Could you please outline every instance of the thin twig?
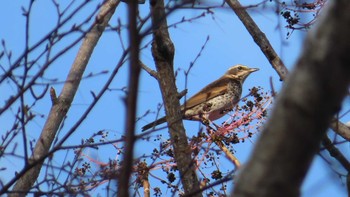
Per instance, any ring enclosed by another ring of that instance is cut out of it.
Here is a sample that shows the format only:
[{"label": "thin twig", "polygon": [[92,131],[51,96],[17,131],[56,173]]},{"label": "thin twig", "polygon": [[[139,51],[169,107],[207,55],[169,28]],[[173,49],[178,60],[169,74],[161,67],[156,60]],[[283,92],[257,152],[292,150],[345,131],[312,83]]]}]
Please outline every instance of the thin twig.
[{"label": "thin twig", "polygon": [[334,158],[349,172],[350,172],[350,164],[346,157],[340,152],[338,148],[337,149],[329,138],[328,136],[325,136],[323,140],[322,141],[323,146],[327,149],[330,155]]},{"label": "thin twig", "polygon": [[153,77],[158,80],[159,79],[158,76],[157,72],[154,70],[153,70],[147,66],[141,61],[139,61],[139,63],[142,69],[143,69]]}]

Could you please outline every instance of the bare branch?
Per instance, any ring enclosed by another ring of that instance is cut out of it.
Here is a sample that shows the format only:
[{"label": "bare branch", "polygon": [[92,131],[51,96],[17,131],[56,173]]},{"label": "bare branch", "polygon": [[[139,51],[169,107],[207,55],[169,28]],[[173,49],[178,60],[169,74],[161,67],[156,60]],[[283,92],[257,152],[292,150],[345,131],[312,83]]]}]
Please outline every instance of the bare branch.
[{"label": "bare branch", "polygon": [[[194,163],[191,157],[191,150],[188,144],[187,138],[182,121],[182,114],[180,107],[173,68],[174,46],[170,38],[168,31],[164,4],[163,0],[155,1],[157,0],[150,0],[153,30],[152,54],[156,63],[156,66],[158,73],[159,82],[167,115],[168,119],[169,132],[172,144],[174,148],[175,159],[177,163],[177,167],[179,171],[182,183],[186,194],[199,190],[199,182],[196,173]],[[201,194],[196,194],[196,196],[201,196]]]},{"label": "bare branch", "polygon": [[340,121],[333,121],[330,125],[331,129],[335,132],[341,136],[345,139],[349,141],[350,141],[350,128]]},{"label": "bare branch", "polygon": [[[40,137],[36,144],[32,155],[30,159],[30,163],[34,163],[47,155],[49,151],[60,124],[64,118],[69,109],[79,85],[82,76],[93,50],[109,20],[113,14],[119,2],[116,0],[110,0],[103,5],[99,14],[89,33],[87,33],[76,58],[68,75],[67,80],[60,95],[57,99],[57,103],[52,106],[48,117]],[[38,164],[29,170],[18,180],[13,189],[13,192],[19,191],[23,193],[13,193],[9,196],[17,196],[24,195],[29,190],[36,180],[40,172],[43,162],[39,162]],[[105,16],[102,19],[101,16]]]},{"label": "bare branch", "polygon": [[133,155],[134,149],[134,145],[136,140],[135,131],[136,114],[137,104],[137,97],[139,82],[139,77],[141,69],[139,62],[139,52],[140,38],[139,33],[137,27],[138,5],[136,1],[129,1],[128,4],[129,35],[130,51],[130,64],[129,71],[128,88],[128,92],[126,102],[126,119],[125,126],[126,124],[125,135],[125,152],[123,160],[123,164],[121,168],[120,174],[118,178],[118,196],[129,197],[129,183],[131,176],[133,163],[134,161]]},{"label": "bare branch", "polygon": [[327,135],[322,141],[323,146],[327,149],[330,155],[334,158],[349,172],[350,172],[350,164],[349,162],[344,155],[340,152],[338,148],[336,148],[330,139],[329,139]]},{"label": "bare branch", "polygon": [[153,70],[147,66],[141,61],[139,61],[140,66],[141,64],[142,69],[143,69],[153,77],[158,80],[158,76],[157,72]]}]

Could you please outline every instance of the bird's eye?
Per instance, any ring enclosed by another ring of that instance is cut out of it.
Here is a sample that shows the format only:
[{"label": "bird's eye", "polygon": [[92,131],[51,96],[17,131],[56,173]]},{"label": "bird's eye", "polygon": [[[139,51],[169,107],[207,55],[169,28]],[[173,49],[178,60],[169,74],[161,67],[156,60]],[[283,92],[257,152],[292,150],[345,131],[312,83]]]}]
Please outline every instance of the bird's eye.
[{"label": "bird's eye", "polygon": [[238,70],[242,70],[243,68],[244,67],[240,66],[239,65]]}]

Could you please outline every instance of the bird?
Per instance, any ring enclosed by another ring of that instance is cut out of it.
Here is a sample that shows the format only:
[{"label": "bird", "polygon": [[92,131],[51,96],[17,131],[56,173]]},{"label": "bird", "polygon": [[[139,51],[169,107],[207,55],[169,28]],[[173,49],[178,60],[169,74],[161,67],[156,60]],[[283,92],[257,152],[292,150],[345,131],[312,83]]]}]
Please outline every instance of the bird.
[{"label": "bird", "polygon": [[[259,70],[258,68],[249,68],[248,66],[237,64],[237,65],[230,67],[223,76],[211,83],[206,86],[197,93],[191,97],[181,106],[181,110],[183,114],[183,119],[200,121],[207,125],[209,121],[210,122],[219,119],[230,111],[236,106],[239,101],[241,97],[243,84],[246,78],[252,73]],[[142,127],[142,131],[145,131],[158,125],[166,122],[166,115]]]}]

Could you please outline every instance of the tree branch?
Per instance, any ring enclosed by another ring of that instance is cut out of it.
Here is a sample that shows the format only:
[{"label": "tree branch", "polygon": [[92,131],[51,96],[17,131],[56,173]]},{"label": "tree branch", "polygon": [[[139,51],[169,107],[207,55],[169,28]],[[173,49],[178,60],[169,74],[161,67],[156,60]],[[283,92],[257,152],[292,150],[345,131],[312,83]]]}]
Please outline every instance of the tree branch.
[{"label": "tree branch", "polygon": [[[174,50],[174,46],[170,38],[168,31],[164,4],[164,0],[150,0],[153,33],[152,54],[155,61],[158,74],[158,80],[161,90],[165,108],[171,141],[174,148],[174,155],[180,175],[183,187],[186,194],[199,190],[199,182],[196,173],[194,163],[191,157],[191,150],[188,144],[187,138],[182,121],[182,114],[180,107],[174,73],[173,66]],[[201,196],[201,194],[196,194],[196,196]]]},{"label": "tree branch", "polygon": [[325,136],[323,140],[322,141],[323,146],[326,148],[330,155],[334,158],[349,172],[350,172],[350,164],[346,157],[340,152],[338,148],[337,149],[329,138],[328,136]]},{"label": "tree branch", "polygon": [[340,121],[336,121],[338,120],[334,121],[330,124],[331,129],[345,139],[349,141],[350,141],[350,128]]},{"label": "tree branch", "polygon": [[157,72],[153,70],[147,66],[141,61],[139,61],[140,66],[141,64],[142,69],[143,69],[153,77],[158,80],[158,76]]},{"label": "tree branch", "polygon": [[137,106],[137,95],[138,91],[139,79],[141,68],[139,62],[139,48],[140,40],[139,33],[137,29],[138,6],[137,1],[133,0],[128,3],[129,32],[130,54],[130,60],[129,77],[128,88],[126,112],[126,117],[125,144],[125,152],[123,162],[118,179],[118,196],[122,196],[125,197],[129,196],[129,185],[132,169],[134,158],[133,159],[134,145],[136,140],[135,133],[136,112]]},{"label": "tree branch", "polygon": [[[66,82],[60,95],[52,106],[39,139],[36,144],[32,155],[30,159],[29,163],[34,163],[47,155],[49,151],[60,124],[66,115],[69,109],[79,85],[84,71],[94,48],[113,14],[119,2],[118,0],[109,0],[102,6],[94,24],[89,32],[87,33],[69,73]],[[38,164],[26,172],[16,183],[11,194],[8,196],[21,196],[26,194],[30,189],[36,180],[40,172],[43,162],[38,162]],[[22,193],[16,193],[16,191],[20,192]]]}]

